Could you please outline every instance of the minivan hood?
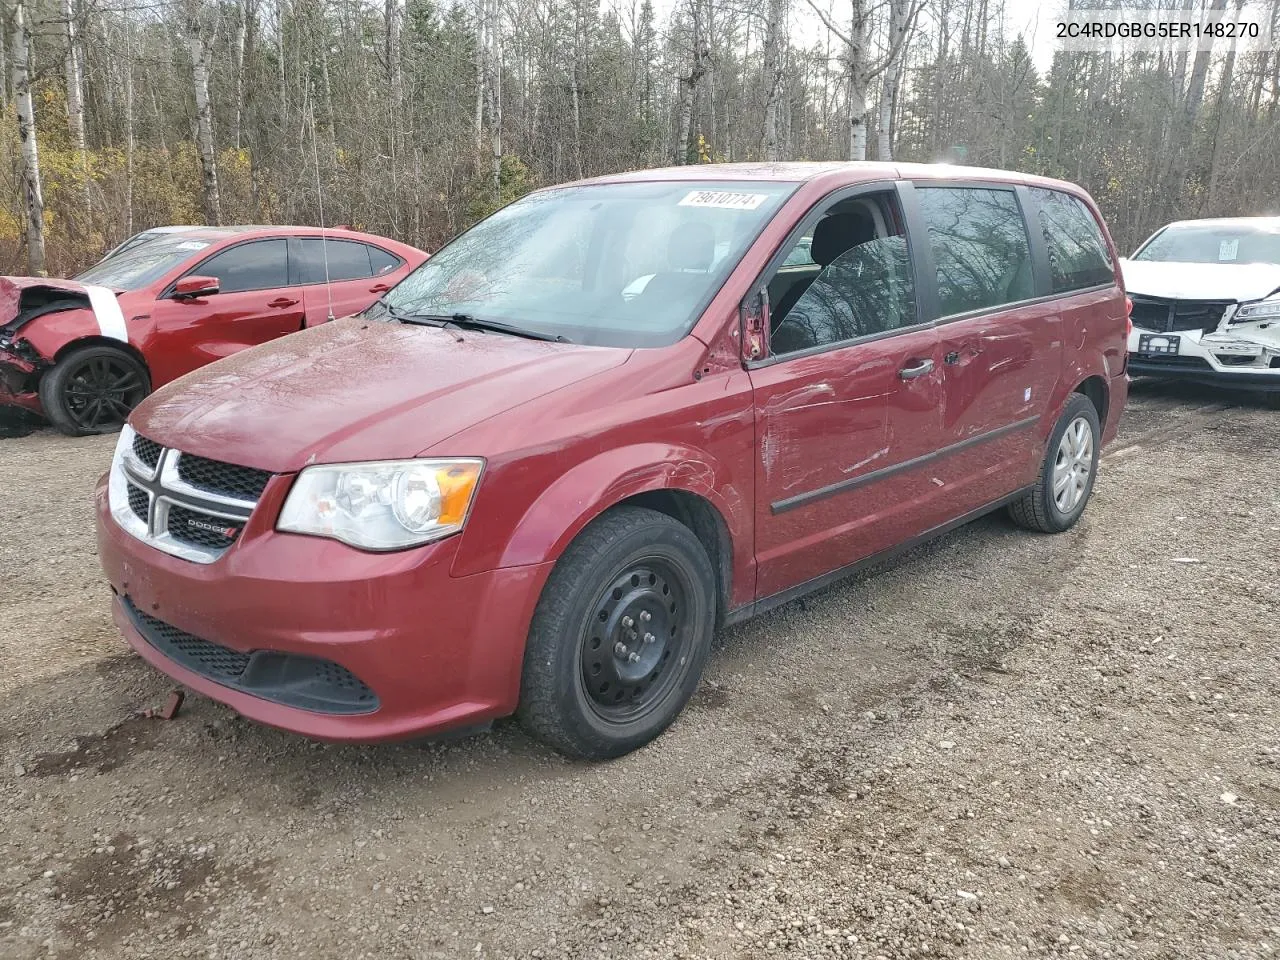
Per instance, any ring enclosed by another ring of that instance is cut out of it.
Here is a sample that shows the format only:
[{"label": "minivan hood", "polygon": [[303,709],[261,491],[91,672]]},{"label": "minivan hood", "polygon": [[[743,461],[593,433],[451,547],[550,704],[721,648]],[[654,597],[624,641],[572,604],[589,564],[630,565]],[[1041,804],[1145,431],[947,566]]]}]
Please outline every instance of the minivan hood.
[{"label": "minivan hood", "polygon": [[[142,434],[159,443],[210,458],[276,472],[291,472],[311,463],[408,458],[489,417],[626,362],[631,350],[542,342],[498,333],[395,324],[351,318],[321,325],[236,354],[182,377],[153,394],[135,410],[129,422]],[[516,432],[536,431],[537,424],[512,424]],[[484,451],[456,451],[460,456]]]},{"label": "minivan hood", "polygon": [[1206,263],[1122,260],[1120,264],[1126,293],[1173,299],[1245,302],[1265,298],[1280,288],[1280,266],[1263,264]]}]

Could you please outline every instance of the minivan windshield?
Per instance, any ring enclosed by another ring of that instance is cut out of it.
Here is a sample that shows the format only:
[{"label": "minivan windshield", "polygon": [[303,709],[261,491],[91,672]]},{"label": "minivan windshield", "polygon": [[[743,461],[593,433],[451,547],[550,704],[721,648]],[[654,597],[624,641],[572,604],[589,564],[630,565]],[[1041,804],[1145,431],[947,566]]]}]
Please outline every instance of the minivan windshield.
[{"label": "minivan windshield", "polygon": [[153,282],[209,246],[211,241],[186,238],[181,234],[160,234],[114,254],[73,278],[82,283],[100,285],[119,290],[137,290]]},{"label": "minivan windshield", "polygon": [[796,188],[796,183],[700,181],[588,184],[534,193],[506,207],[455,238],[386,295],[367,315],[399,319],[464,317],[581,344],[627,347],[663,346],[683,337],[773,214]]},{"label": "minivan windshield", "polygon": [[1148,261],[1211,263],[1271,264],[1280,265],[1280,226],[1199,223],[1171,225],[1156,235],[1135,254],[1133,260]]}]

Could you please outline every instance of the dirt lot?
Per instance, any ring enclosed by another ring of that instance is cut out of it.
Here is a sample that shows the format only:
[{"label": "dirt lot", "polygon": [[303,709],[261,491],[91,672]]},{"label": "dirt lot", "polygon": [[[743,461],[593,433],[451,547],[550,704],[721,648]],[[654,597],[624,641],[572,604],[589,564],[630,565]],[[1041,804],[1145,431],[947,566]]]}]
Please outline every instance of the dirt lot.
[{"label": "dirt lot", "polygon": [[1079,528],[1063,537],[1029,536],[995,517],[970,526],[891,566],[723,634],[696,702],[658,744],[600,767],[565,763],[507,724],[467,740],[383,748],[330,748],[254,726],[197,696],[174,722],[129,718],[134,709],[160,704],[171,685],[126,650],[109,622],[106,590],[97,576],[88,495],[113,446],[110,438],[71,440],[43,432],[1,441],[3,611],[0,623],[0,957],[444,958],[465,957],[972,957],[1037,956],[1219,958],[1280,956],[1280,413],[1202,393],[1138,390],[1104,465],[1094,501]]}]

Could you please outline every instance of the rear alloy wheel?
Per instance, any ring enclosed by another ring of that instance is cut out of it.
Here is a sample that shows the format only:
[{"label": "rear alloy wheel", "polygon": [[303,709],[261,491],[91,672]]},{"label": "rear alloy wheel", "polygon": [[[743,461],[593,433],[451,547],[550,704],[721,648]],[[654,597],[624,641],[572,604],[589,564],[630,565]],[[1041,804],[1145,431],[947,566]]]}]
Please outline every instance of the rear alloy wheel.
[{"label": "rear alloy wheel", "polygon": [[713,569],[703,546],[686,526],[663,514],[639,507],[622,507],[596,520],[572,543],[551,574],[535,613],[525,654],[519,718],[531,732],[565,754],[585,760],[620,756],[654,739],[677,717],[696,687],[710,649],[715,609]]},{"label": "rear alloy wheel", "polygon": [[1037,483],[1023,498],[1010,505],[1009,512],[1012,519],[1021,526],[1043,532],[1062,532],[1073,526],[1082,514],[1091,494],[1097,470],[1101,430],[1097,412],[1090,400],[1081,394],[1072,394],[1050,439]]},{"label": "rear alloy wheel", "polygon": [[150,382],[146,369],[138,360],[125,351],[110,346],[90,345],[72,350],[43,376],[38,386],[41,403],[48,420],[62,433],[75,436],[106,433],[120,429],[135,406],[150,393]]}]

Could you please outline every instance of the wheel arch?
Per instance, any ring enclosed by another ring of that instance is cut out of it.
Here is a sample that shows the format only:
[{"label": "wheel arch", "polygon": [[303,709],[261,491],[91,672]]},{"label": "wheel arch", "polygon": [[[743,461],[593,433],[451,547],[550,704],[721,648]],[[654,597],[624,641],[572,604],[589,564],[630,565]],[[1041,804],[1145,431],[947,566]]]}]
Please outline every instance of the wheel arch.
[{"label": "wheel arch", "polygon": [[707,552],[716,576],[717,626],[722,625],[727,611],[731,608],[733,559],[733,543],[724,517],[712,502],[703,495],[679,488],[660,488],[635,494],[605,509],[600,515],[623,506],[638,506],[648,508],[677,520],[692,531]]},{"label": "wheel arch", "polygon": [[1086,378],[1076,385],[1072,393],[1083,395],[1091,401],[1098,415],[1100,426],[1104,431],[1107,425],[1109,408],[1109,387],[1105,379],[1099,375],[1093,375]]},{"label": "wheel arch", "polygon": [[115,338],[98,335],[87,335],[71,340],[59,347],[52,359],[52,365],[60,362],[70,353],[81,348],[95,346],[109,347],[123,352],[141,364],[150,382],[152,375],[151,369],[143,353],[131,343],[125,342]]},{"label": "wheel arch", "polygon": [[[508,567],[556,561],[587,525],[610,510],[623,505],[643,506],[667,515],[686,525],[706,548],[717,574],[719,613],[751,598],[739,596],[750,590],[750,542],[752,516],[750,500],[731,480],[727,468],[705,451],[668,444],[642,443],[605,451],[556,476],[523,510],[513,523],[500,502],[485,504],[478,498],[472,513],[472,521],[487,517],[492,524],[502,523],[503,531],[487,525],[467,531],[455,573],[461,575],[495,567]],[[505,512],[506,523],[495,519]]]}]

